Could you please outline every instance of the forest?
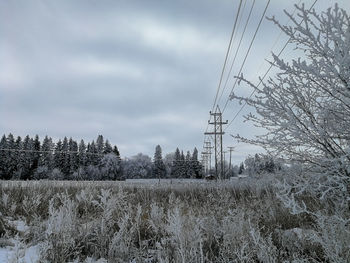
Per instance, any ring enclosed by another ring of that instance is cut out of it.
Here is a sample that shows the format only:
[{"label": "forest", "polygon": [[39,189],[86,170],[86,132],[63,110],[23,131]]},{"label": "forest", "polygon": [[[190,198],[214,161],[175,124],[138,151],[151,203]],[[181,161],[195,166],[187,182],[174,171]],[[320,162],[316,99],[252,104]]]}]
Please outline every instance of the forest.
[{"label": "forest", "polygon": [[27,135],[23,140],[19,135],[16,139],[11,133],[3,136],[0,142],[0,179],[9,180],[38,180],[42,179],[59,180],[114,180],[160,178],[203,178],[202,166],[198,159],[198,151],[195,147],[192,154],[188,151],[186,155],[177,148],[175,152],[162,157],[162,150],[160,146],[156,146],[153,160],[148,156],[141,153],[131,157],[122,159],[119,151],[116,145],[112,146],[109,141],[104,139],[103,135],[98,135],[96,141],[86,143],[81,139],[79,143],[71,138],[59,139],[55,144],[51,137],[46,136],[41,143],[38,134],[33,138]]}]

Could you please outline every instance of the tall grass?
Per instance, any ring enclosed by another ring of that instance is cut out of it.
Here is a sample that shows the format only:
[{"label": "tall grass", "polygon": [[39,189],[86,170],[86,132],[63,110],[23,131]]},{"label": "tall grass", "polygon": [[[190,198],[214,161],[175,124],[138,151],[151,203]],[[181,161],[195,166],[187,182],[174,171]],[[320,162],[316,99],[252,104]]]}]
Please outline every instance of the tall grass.
[{"label": "tall grass", "polygon": [[[28,182],[0,182],[0,212],[5,220],[23,219],[30,228],[22,237],[27,244],[40,244],[41,262],[92,262],[91,259],[104,259],[110,262],[281,262],[285,261],[304,262],[318,262],[326,259],[325,253],[329,253],[314,237],[319,234],[315,219],[304,214],[292,215],[281,204],[275,196],[272,180],[245,179],[234,182],[206,182],[196,183],[183,181],[170,183],[164,182],[151,184],[126,182],[64,182],[50,181]],[[12,236],[13,232],[7,231],[6,236]],[[303,236],[297,234],[301,231]]]}]

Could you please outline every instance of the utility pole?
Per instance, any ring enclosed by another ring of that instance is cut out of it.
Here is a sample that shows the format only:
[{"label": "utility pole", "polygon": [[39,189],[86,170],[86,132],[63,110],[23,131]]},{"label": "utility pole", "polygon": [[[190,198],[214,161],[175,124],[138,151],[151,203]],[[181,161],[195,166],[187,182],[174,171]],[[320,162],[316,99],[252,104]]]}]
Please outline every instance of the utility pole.
[{"label": "utility pole", "polygon": [[225,165],[226,155],[227,151],[223,151],[223,157],[224,155],[223,162],[223,176],[224,174],[223,179],[226,179],[227,175],[226,177],[226,170]]},{"label": "utility pole", "polygon": [[214,113],[210,111],[210,115],[213,116],[214,120],[213,122],[208,121],[209,124],[214,125],[214,131],[212,132],[206,132],[203,134],[208,135],[214,135],[214,142],[215,162],[215,166],[216,178],[223,179],[224,175],[223,151],[222,139],[222,136],[224,133],[221,125],[228,124],[228,121],[223,122],[222,119],[222,114],[218,105]]},{"label": "utility pole", "polygon": [[231,147],[233,146],[229,147],[228,147],[230,154],[229,169],[229,175],[233,174],[232,173],[232,167],[231,163],[232,157],[232,153],[235,147]]}]

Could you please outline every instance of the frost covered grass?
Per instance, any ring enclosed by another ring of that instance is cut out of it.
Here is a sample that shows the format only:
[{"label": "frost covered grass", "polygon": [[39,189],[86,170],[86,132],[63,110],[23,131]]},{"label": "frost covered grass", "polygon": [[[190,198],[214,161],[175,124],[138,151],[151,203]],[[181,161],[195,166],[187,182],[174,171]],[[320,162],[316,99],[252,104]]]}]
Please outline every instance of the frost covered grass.
[{"label": "frost covered grass", "polygon": [[[281,262],[285,261],[306,262],[334,261],[326,256],[334,247],[341,248],[349,245],[349,234],[340,225],[321,222],[325,227],[321,229],[316,219],[307,214],[291,215],[276,197],[272,179],[252,179],[248,178],[235,181],[195,183],[191,181],[131,182],[64,182],[50,181],[28,182],[0,182],[0,222],[4,227],[0,234],[4,240],[14,240],[22,246],[31,247],[38,247],[40,262],[231,262]],[[333,251],[333,255],[338,257],[338,262],[346,262],[346,251]],[[336,242],[342,242],[338,247]],[[325,247],[326,241],[329,246]]]}]

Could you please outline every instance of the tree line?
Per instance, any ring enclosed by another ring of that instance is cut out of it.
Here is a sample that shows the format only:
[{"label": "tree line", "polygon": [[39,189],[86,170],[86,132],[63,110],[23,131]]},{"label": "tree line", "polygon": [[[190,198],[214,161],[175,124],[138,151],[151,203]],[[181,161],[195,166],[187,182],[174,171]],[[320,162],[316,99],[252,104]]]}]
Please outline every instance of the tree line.
[{"label": "tree line", "polygon": [[186,155],[178,149],[173,153],[167,154],[163,159],[161,147],[158,145],[155,150],[154,158],[153,160],[148,156],[141,153],[132,157],[122,160],[117,146],[112,146],[109,141],[104,139],[103,135],[98,135],[96,141],[86,143],[81,139],[79,143],[71,138],[59,139],[55,144],[51,137],[46,136],[41,143],[38,134],[33,139],[28,135],[23,139],[19,136],[15,138],[12,133],[2,136],[0,143],[0,179],[8,180],[12,179],[19,180],[37,180],[41,179],[62,180],[121,180],[129,178],[200,178],[203,176],[202,171],[202,166],[198,159],[198,152],[195,147],[192,154],[188,151]]}]

